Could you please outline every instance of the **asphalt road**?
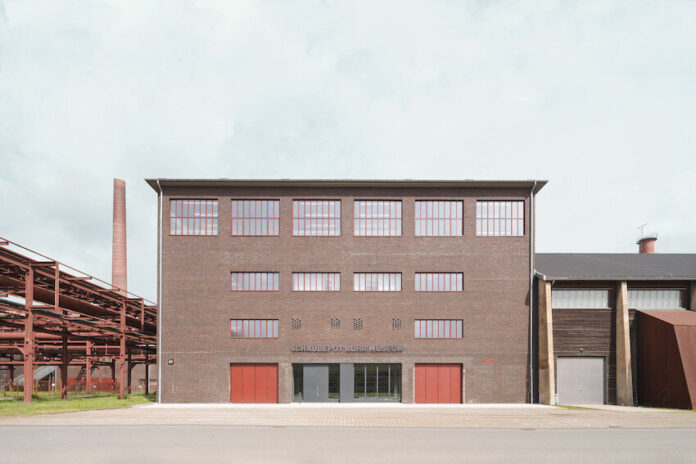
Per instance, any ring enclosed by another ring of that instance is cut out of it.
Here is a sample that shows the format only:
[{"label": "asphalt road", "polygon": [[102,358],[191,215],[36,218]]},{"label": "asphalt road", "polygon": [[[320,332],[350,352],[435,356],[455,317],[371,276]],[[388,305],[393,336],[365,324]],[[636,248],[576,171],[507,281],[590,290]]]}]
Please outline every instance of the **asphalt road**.
[{"label": "asphalt road", "polygon": [[155,463],[250,463],[260,462],[321,463],[423,463],[460,462],[570,463],[574,462],[649,463],[696,463],[696,437],[694,428],[515,429],[403,428],[214,426],[204,425],[13,425],[0,427],[3,446],[0,450],[0,463],[117,463],[132,462]]}]

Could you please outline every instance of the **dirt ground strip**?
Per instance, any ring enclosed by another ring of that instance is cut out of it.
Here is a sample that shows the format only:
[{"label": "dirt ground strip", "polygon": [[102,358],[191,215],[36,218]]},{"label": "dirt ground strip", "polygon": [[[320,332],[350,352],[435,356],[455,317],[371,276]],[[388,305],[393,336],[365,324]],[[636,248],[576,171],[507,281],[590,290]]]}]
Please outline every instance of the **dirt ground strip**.
[{"label": "dirt ground strip", "polygon": [[696,428],[696,412],[639,408],[621,408],[615,407],[572,409],[539,406],[491,407],[287,407],[270,406],[236,407],[227,405],[218,407],[204,406],[170,407],[153,405],[119,409],[0,418],[0,425],[202,425],[304,427],[367,427],[390,428],[521,428],[525,429],[570,428]]}]

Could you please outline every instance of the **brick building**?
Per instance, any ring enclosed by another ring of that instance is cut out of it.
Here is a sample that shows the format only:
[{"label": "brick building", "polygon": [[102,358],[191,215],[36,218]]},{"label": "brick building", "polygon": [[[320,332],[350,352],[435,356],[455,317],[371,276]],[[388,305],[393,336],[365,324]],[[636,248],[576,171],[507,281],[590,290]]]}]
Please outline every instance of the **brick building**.
[{"label": "brick building", "polygon": [[146,182],[158,193],[159,216],[158,257],[160,402],[256,402],[327,401],[458,402],[473,403],[529,401],[535,380],[530,361],[530,308],[534,245],[534,197],[546,181],[507,181],[193,180],[151,179]]}]

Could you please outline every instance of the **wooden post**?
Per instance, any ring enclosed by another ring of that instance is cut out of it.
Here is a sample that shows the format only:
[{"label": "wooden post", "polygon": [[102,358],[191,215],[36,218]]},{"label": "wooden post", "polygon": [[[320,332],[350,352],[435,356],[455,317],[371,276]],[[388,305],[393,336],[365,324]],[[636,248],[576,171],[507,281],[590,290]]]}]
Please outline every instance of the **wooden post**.
[{"label": "wooden post", "polygon": [[617,405],[634,406],[633,397],[632,370],[631,361],[630,338],[630,332],[627,289],[627,281],[618,282],[616,294],[616,397]]},{"label": "wooden post", "polygon": [[539,363],[539,400],[540,404],[554,405],[555,401],[556,388],[555,383],[555,362],[553,336],[552,290],[552,283],[547,281],[538,280],[538,332],[539,351],[538,355]]}]

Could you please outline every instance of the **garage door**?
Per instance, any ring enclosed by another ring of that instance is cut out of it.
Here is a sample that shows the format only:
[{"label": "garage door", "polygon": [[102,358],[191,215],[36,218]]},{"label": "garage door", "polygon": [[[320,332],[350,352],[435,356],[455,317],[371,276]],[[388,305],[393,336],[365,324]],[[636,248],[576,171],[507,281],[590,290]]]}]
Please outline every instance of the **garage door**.
[{"label": "garage door", "polygon": [[415,364],[415,403],[461,403],[462,399],[462,388],[461,384],[462,378],[462,368],[461,364]]},{"label": "garage door", "polygon": [[563,404],[604,404],[605,380],[604,357],[557,357],[557,365],[558,403]]},{"label": "garage door", "polygon": [[231,364],[230,401],[233,403],[278,403],[277,386],[278,382],[277,377],[277,364]]}]

